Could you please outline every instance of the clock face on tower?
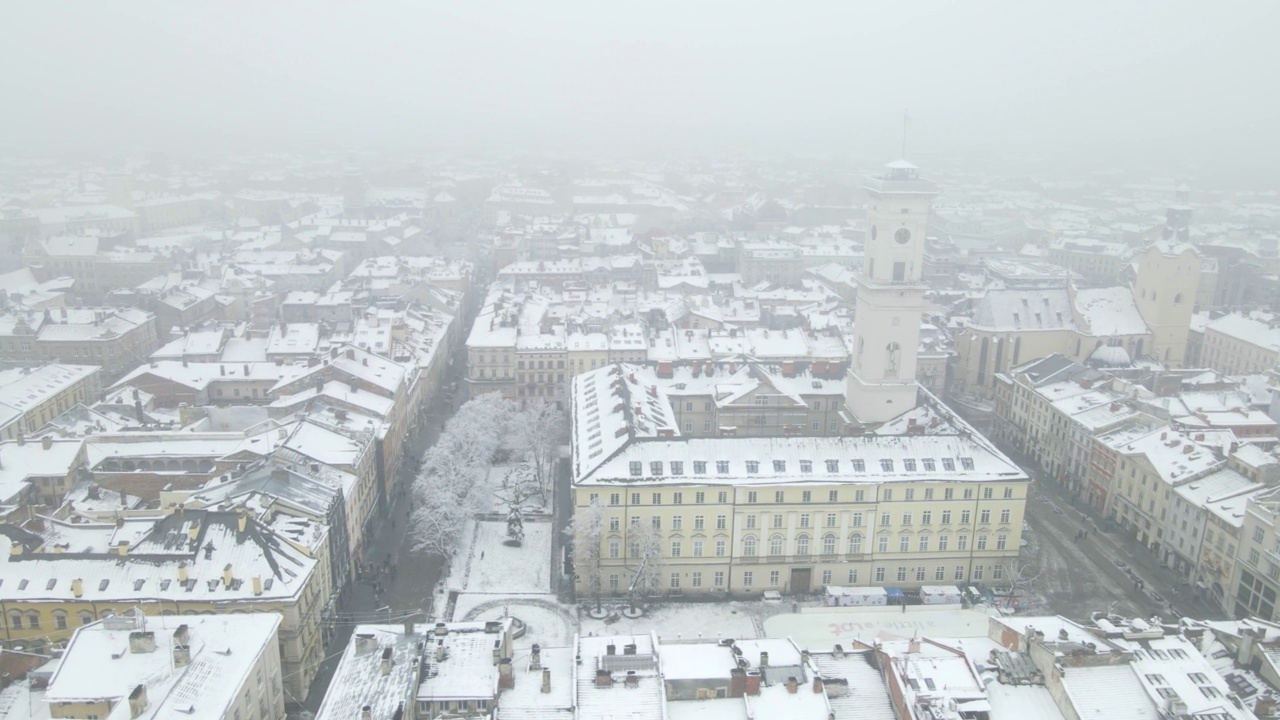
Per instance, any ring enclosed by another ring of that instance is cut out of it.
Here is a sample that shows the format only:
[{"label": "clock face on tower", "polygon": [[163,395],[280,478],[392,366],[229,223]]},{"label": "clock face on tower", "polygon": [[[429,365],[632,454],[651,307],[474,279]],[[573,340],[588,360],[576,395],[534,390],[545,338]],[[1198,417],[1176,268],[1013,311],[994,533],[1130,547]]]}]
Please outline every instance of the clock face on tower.
[{"label": "clock face on tower", "polygon": [[906,244],[911,238],[911,232],[906,228],[900,228],[895,232],[894,239],[899,244]]}]

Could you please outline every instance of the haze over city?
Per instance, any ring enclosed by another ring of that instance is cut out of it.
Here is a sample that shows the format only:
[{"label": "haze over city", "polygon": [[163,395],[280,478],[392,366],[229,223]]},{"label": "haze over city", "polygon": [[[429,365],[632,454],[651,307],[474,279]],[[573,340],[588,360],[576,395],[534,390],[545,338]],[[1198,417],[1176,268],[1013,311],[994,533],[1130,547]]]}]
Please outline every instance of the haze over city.
[{"label": "haze over city", "polygon": [[1266,91],[1268,69],[1280,62],[1270,31],[1280,23],[1280,8],[1270,2],[1191,2],[1077,3],[1053,7],[985,1],[966,3],[804,3],[783,8],[767,3],[480,3],[462,8],[408,2],[236,5],[147,2],[86,4],[10,3],[0,12],[13,32],[0,55],[9,71],[0,82],[9,106],[0,122],[6,146],[24,153],[46,149],[107,151],[124,145],[190,153],[222,149],[408,148],[506,152],[581,151],[611,154],[717,152],[896,155],[903,110],[913,114],[910,147],[916,157],[1047,157],[1101,168],[1143,166],[1167,173],[1201,168],[1272,182],[1280,151],[1272,129],[1280,115],[1275,94]]},{"label": "haze over city", "polygon": [[179,3],[175,1],[1,5],[0,144],[0,538],[0,719],[37,720],[1280,720],[1280,101],[1271,89],[1280,5],[1267,2],[810,2]]}]

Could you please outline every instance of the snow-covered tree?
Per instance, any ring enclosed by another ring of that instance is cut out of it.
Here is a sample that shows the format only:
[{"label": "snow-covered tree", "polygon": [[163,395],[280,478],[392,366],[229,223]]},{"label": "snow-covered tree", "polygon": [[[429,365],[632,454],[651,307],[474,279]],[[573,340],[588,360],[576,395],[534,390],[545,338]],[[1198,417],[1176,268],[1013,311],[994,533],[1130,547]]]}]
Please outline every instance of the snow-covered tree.
[{"label": "snow-covered tree", "polygon": [[582,585],[594,596],[597,611],[600,611],[602,583],[602,538],[604,526],[604,509],[598,501],[593,501],[589,506],[577,510],[566,532],[573,540],[573,560],[575,576],[582,581]]},{"label": "snow-covered tree", "polygon": [[507,432],[512,411],[512,404],[495,394],[486,394],[464,404],[446,426],[443,433],[423,457],[420,472],[413,489],[415,508],[411,516],[411,535],[415,549],[447,557],[452,555],[467,518],[482,509],[482,493],[477,489],[483,487],[493,459]]},{"label": "snow-covered tree", "polygon": [[627,531],[628,568],[632,575],[629,591],[631,606],[634,611],[636,597],[643,598],[659,594],[661,590],[661,579],[663,567],[662,548],[664,538],[661,532],[648,523],[641,521],[631,525]]},{"label": "snow-covered tree", "polygon": [[503,477],[500,487],[494,494],[507,511],[508,537],[519,543],[523,541],[523,515],[527,500],[537,493],[534,483],[532,469],[527,465],[521,465],[510,469]]},{"label": "snow-covered tree", "polygon": [[540,498],[545,505],[553,481],[559,446],[566,439],[568,432],[567,416],[554,403],[545,401],[532,401],[513,419],[533,473]]}]

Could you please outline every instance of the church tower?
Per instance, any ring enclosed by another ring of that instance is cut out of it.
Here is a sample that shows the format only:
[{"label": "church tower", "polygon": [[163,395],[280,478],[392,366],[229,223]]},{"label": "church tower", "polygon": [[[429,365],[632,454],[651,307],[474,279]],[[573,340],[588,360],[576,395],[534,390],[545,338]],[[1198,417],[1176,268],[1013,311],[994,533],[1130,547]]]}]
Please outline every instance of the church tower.
[{"label": "church tower", "polygon": [[846,406],[861,423],[885,422],[916,406],[918,385],[915,378],[920,324],[926,287],[920,282],[931,200],[937,189],[933,183],[920,179],[918,167],[902,160],[888,164],[880,177],[868,178],[863,186],[869,196],[864,268],[857,281],[853,358],[846,384]]}]

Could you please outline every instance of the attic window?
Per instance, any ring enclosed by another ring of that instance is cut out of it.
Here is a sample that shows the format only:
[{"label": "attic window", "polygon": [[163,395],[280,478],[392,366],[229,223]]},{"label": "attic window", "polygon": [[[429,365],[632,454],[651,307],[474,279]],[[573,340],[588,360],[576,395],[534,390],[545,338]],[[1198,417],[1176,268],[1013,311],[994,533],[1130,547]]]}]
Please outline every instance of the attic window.
[{"label": "attic window", "polygon": [[950,472],[955,470],[954,460],[951,458],[943,458],[941,460],[944,470]]},{"label": "attic window", "polygon": [[264,581],[264,590],[271,590],[273,584],[274,578],[269,578]]},{"label": "attic window", "polygon": [[57,582],[56,578],[48,580],[46,587],[46,591],[53,590]]},{"label": "attic window", "polygon": [[839,468],[839,462],[840,461],[836,460],[829,459],[825,461],[826,471],[830,473],[834,473],[838,472]]},{"label": "attic window", "polygon": [[102,579],[99,584],[98,589],[100,591],[105,591],[110,583],[109,579]]},{"label": "attic window", "polygon": [[135,581],[133,587],[134,591],[140,591],[145,583],[145,579],[139,579]]},{"label": "attic window", "polygon": [[881,459],[880,463],[882,471],[889,472],[894,472],[894,461],[891,459]]},{"label": "attic window", "polygon": [[631,461],[629,464],[629,471],[631,476],[635,477],[642,476],[643,472],[643,465],[641,461]]},{"label": "attic window", "polygon": [[773,469],[775,473],[784,473],[786,470],[786,462],[783,460],[773,460]]},{"label": "attic window", "polygon": [[850,462],[852,462],[853,470],[858,473],[865,472],[865,464],[864,460],[855,458]]},{"label": "attic window", "polygon": [[162,591],[167,591],[171,584],[171,579],[162,579],[160,586]]},{"label": "attic window", "polygon": [[963,470],[970,471],[974,470],[974,460],[970,457],[962,457],[960,459]]},{"label": "attic window", "polygon": [[800,472],[806,474],[812,473],[813,469],[812,461],[808,460],[802,460],[799,462]]},{"label": "attic window", "polygon": [[927,472],[933,472],[935,469],[935,461],[931,458],[921,458],[922,469]]},{"label": "attic window", "polygon": [[903,467],[904,471],[911,472],[916,471],[916,460],[912,458],[907,458],[903,460]]},{"label": "attic window", "polygon": [[746,461],[746,472],[749,474],[755,474],[759,472],[759,462],[753,460],[751,461]]},{"label": "attic window", "polygon": [[29,583],[30,580],[24,579],[19,582],[18,590],[25,590]]}]

